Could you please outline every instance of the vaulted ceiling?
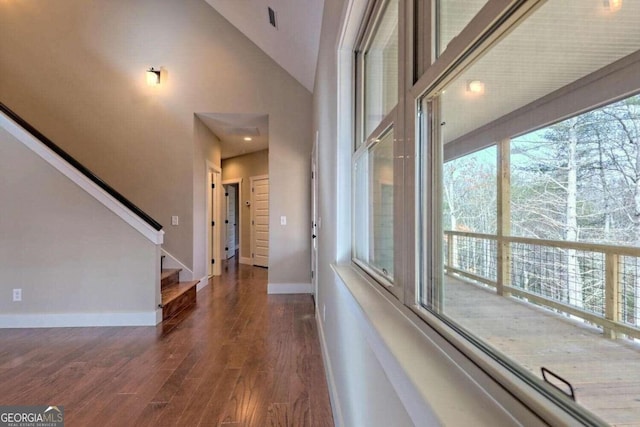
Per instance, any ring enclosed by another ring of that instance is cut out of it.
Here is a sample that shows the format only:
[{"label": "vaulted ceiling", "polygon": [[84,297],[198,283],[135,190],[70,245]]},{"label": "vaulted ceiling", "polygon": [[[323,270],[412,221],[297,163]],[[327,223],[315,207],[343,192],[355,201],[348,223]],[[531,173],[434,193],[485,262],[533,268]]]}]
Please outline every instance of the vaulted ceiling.
[{"label": "vaulted ceiling", "polygon": [[[314,84],[324,0],[206,0],[212,7],[260,48],[305,87],[312,93]],[[274,11],[277,26],[273,27],[269,21],[269,7]]]},{"label": "vaulted ceiling", "polygon": [[[314,85],[324,0],[206,0],[213,8],[269,56],[309,91],[312,92]],[[203,122],[221,141],[223,159],[249,153],[268,148],[268,113],[251,115],[243,114],[219,114],[215,112],[201,112],[197,114]],[[275,27],[270,21],[270,8],[273,12],[271,17],[275,19]],[[252,141],[246,142],[244,137],[251,137]],[[256,129],[257,133],[251,134],[250,129]]]}]

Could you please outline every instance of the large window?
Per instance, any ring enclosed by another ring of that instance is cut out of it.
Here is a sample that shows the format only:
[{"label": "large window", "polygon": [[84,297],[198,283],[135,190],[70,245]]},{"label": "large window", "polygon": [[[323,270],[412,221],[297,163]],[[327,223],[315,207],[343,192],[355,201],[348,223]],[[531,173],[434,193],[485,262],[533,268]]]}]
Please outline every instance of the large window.
[{"label": "large window", "polygon": [[604,0],[417,0],[374,0],[356,50],[353,174],[353,262],[399,298],[392,302],[404,304],[449,340],[486,373],[548,424],[558,423],[557,410],[585,425],[617,424],[640,425],[640,256],[640,24],[640,2]]},{"label": "large window", "polygon": [[390,0],[377,5],[373,19],[366,28],[357,62],[358,87],[361,91],[358,122],[361,136],[358,142],[353,164],[354,178],[353,260],[381,283],[391,287],[394,281],[394,132],[398,99],[398,0]]},{"label": "large window", "polygon": [[[486,45],[470,44],[466,59],[424,85],[428,90],[419,101],[423,111],[422,132],[418,175],[421,224],[425,238],[419,243],[422,270],[417,298],[421,305],[457,333],[503,363],[510,371],[587,424],[599,422],[588,411],[609,423],[640,424],[640,411],[634,402],[640,392],[615,360],[624,360],[625,371],[640,372],[640,95],[640,81],[637,77],[640,61],[640,2],[551,0],[528,3],[536,7],[509,10],[502,27],[487,27]],[[485,2],[468,2],[467,13],[454,13],[457,2],[440,1],[440,51]],[[567,393],[567,398],[559,398],[551,391],[554,385]],[[578,405],[573,404],[569,395],[577,396]]]}]

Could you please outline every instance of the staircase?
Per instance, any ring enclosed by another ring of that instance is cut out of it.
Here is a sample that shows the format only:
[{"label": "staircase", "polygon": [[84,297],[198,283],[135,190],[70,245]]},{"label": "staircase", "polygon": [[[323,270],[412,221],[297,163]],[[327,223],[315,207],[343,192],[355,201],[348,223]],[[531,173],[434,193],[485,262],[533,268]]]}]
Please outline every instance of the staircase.
[{"label": "staircase", "polygon": [[162,307],[163,321],[172,318],[185,309],[195,305],[196,301],[196,287],[199,281],[179,282],[179,275],[180,269],[162,269],[161,278],[161,285]]}]

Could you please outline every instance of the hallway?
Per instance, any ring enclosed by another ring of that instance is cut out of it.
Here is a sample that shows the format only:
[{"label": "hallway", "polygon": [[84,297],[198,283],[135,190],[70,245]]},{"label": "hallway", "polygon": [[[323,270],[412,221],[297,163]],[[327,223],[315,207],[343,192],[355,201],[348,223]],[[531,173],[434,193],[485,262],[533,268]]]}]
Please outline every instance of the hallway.
[{"label": "hallway", "polygon": [[66,425],[161,426],[332,426],[333,422],[311,297],[307,295],[266,295],[267,270],[238,264],[236,256],[223,266],[223,275],[210,280],[210,284],[199,293],[196,307],[180,314],[177,320],[152,327],[101,328],[13,329],[0,330],[0,405],[59,405],[64,407]]}]

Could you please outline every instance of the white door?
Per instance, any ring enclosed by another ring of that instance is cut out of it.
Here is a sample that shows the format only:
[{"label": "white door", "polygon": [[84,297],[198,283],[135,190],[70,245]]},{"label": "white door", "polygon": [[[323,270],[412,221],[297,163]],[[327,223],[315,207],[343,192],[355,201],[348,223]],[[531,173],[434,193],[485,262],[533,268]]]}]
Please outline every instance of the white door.
[{"label": "white door", "polygon": [[225,223],[226,227],[226,240],[225,244],[226,258],[228,259],[234,256],[237,244],[236,243],[236,232],[237,222],[236,213],[237,193],[235,185],[225,185],[226,215]]},{"label": "white door", "polygon": [[252,256],[253,265],[264,267],[268,267],[269,239],[269,183],[268,176],[260,176],[256,177],[251,177],[251,196],[252,226],[251,240]]}]

